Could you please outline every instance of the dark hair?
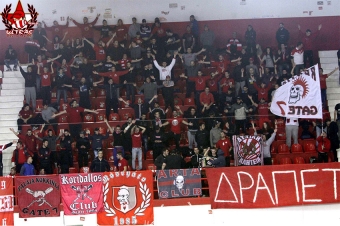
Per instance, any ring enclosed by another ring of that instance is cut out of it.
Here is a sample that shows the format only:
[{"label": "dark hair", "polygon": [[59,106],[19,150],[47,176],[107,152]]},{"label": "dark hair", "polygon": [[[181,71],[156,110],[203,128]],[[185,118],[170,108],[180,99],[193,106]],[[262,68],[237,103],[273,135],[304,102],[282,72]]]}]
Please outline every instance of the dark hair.
[{"label": "dark hair", "polygon": [[123,156],[122,152],[117,152],[117,155]]},{"label": "dark hair", "polygon": [[298,42],[297,45],[298,46],[302,45],[302,42]]},{"label": "dark hair", "polygon": [[43,139],[42,143],[43,141],[43,143],[49,140],[47,140],[47,139]]}]

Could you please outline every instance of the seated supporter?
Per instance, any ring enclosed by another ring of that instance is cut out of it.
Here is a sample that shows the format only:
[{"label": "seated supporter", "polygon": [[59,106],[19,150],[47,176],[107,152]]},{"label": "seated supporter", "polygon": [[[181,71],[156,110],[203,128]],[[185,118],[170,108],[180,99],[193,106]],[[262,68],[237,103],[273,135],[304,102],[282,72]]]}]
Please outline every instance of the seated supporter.
[{"label": "seated supporter", "polygon": [[33,112],[30,108],[29,104],[25,104],[22,109],[18,114],[19,118],[17,121],[18,127],[18,131],[19,133],[22,129],[22,125],[26,124],[31,125],[35,124],[34,123]]},{"label": "seated supporter", "polygon": [[6,72],[7,71],[12,71],[11,66],[10,68],[10,64],[14,64],[13,71],[17,71],[19,69],[17,68],[18,64],[17,54],[16,52],[10,44],[8,47],[8,48],[5,53],[5,58],[4,62],[7,68]]},{"label": "seated supporter", "polygon": [[331,147],[331,143],[329,139],[327,138],[327,134],[324,132],[322,132],[320,136],[316,139],[318,143],[318,149],[317,147],[318,155],[318,162],[321,163],[327,163],[328,161],[328,152],[330,152]]}]

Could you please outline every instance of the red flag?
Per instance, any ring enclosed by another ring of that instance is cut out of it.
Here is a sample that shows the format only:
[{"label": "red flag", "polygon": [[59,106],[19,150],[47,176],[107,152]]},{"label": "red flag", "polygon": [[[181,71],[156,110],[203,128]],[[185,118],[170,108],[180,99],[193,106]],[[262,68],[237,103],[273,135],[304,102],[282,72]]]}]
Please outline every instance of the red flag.
[{"label": "red flag", "polygon": [[18,195],[19,216],[20,218],[39,217],[54,217],[60,215],[60,188],[59,179],[57,175],[44,175],[42,176],[34,176],[16,177],[15,180],[16,187],[16,191]]},{"label": "red flag", "polygon": [[101,173],[91,173],[87,174],[66,174],[60,175],[60,179],[62,199],[65,215],[76,215],[93,214],[99,212],[103,208],[102,175]]},{"label": "red flag", "polygon": [[13,181],[12,177],[1,177],[0,180],[0,225],[14,225],[13,213],[14,209],[14,205],[13,186]]},{"label": "red flag", "polygon": [[112,172],[104,173],[103,182],[104,204],[104,211],[97,214],[97,223],[100,225],[139,225],[152,224],[154,220],[153,209],[153,178],[152,171],[136,171],[132,172],[128,171],[129,172]]}]

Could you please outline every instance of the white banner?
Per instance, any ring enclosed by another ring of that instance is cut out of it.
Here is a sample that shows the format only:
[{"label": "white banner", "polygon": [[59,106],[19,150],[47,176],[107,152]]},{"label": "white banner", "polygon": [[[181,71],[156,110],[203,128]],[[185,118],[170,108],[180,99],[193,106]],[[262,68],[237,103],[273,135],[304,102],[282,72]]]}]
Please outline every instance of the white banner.
[{"label": "white banner", "polygon": [[278,88],[275,92],[271,105],[270,110],[273,114],[284,117],[297,118],[311,118],[315,119],[317,118],[322,119],[322,106],[319,71],[318,66],[319,65],[315,65],[307,69],[302,73],[298,76],[296,75],[292,78],[285,84]]}]

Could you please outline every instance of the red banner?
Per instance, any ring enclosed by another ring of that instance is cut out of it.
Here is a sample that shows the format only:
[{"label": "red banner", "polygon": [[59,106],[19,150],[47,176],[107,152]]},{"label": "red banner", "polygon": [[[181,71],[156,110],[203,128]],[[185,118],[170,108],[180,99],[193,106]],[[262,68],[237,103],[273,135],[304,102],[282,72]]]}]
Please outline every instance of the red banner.
[{"label": "red banner", "polygon": [[59,177],[56,175],[44,175],[42,176],[33,176],[15,177],[16,192],[18,196],[19,218],[39,217],[54,217],[60,215],[60,190]]},{"label": "red banner", "polygon": [[104,211],[97,214],[97,223],[100,225],[138,225],[153,224],[154,219],[153,208],[153,176],[152,171],[128,171],[126,172],[116,172],[104,173],[103,180],[104,206]]},{"label": "red banner", "polygon": [[157,171],[157,177],[158,193],[160,198],[175,198],[182,197],[201,196],[201,171],[197,168],[193,168],[191,169],[183,169],[161,170]]},{"label": "red banner", "polygon": [[9,225],[14,225],[14,220],[13,216],[14,206],[13,185],[13,181],[12,177],[1,177],[0,180],[0,225],[4,226]]},{"label": "red banner", "polygon": [[216,168],[206,170],[209,186],[209,190],[212,208],[259,208],[285,206],[313,204],[328,203],[336,203],[340,202],[340,163],[326,163],[324,164],[308,164],[286,165],[264,166],[240,167]]},{"label": "red banner", "polygon": [[97,213],[102,210],[103,206],[103,194],[102,190],[103,180],[101,173],[90,173],[88,174],[66,174],[60,175],[61,194],[64,210],[65,215],[78,215],[93,214]]}]

